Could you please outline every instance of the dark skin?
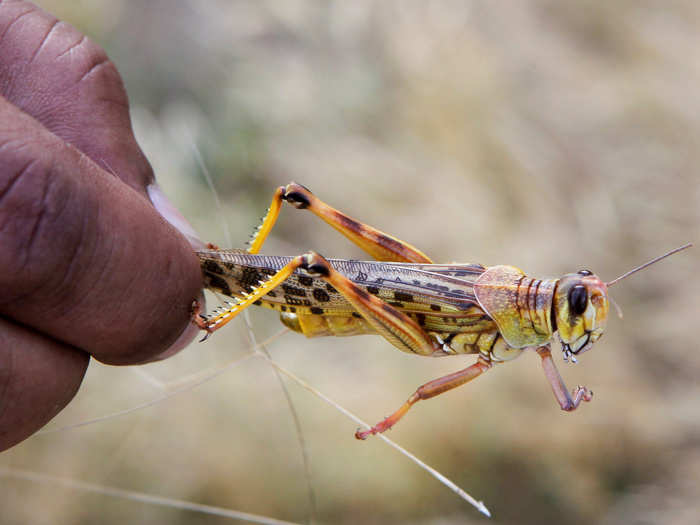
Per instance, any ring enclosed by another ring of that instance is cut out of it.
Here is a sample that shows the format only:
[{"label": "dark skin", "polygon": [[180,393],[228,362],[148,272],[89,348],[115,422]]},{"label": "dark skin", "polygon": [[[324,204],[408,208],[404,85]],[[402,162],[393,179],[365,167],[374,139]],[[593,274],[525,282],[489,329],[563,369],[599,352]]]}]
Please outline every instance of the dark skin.
[{"label": "dark skin", "polygon": [[173,353],[196,335],[190,324],[190,309],[202,286],[198,261],[187,239],[165,220],[150,201],[155,176],[134,138],[128,112],[128,100],[119,73],[100,48],[71,27],[25,1],[0,1],[0,291],[0,451],[30,436],[58,413],[76,394],[91,356],[105,363],[123,365],[148,362]]}]

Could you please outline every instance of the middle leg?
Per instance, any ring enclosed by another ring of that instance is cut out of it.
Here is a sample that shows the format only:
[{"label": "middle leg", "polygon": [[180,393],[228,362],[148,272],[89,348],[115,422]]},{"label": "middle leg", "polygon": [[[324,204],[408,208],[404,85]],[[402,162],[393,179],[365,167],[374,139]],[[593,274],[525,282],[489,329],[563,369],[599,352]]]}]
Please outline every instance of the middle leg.
[{"label": "middle leg", "polygon": [[431,381],[419,387],[399,409],[389,416],[368,430],[362,431],[358,429],[355,435],[357,439],[365,440],[368,436],[386,431],[395,425],[415,403],[421,400],[429,399],[462,385],[477,377],[492,367],[491,361],[481,355],[474,364],[462,370],[439,378]]}]

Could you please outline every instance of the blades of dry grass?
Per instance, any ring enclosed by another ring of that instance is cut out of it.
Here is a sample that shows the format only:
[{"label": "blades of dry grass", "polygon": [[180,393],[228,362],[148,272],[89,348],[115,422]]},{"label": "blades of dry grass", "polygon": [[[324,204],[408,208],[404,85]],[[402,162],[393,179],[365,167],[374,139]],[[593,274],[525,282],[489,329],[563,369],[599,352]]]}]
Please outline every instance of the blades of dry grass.
[{"label": "blades of dry grass", "polygon": [[[490,512],[482,501],[478,501],[448,478],[384,435],[382,434],[376,434],[379,438],[426,471],[486,516],[491,517]],[[294,374],[263,354],[258,354],[272,366],[303,388],[316,396],[356,423],[369,429],[371,426],[354,414]]]},{"label": "blades of dry grass", "polygon": [[[165,394],[141,404],[95,418],[89,419],[66,425],[47,428],[36,433],[36,435],[42,435],[65,431],[106,421],[115,418],[124,416],[156,405],[176,396],[190,391],[222,374],[252,357],[258,355],[253,347],[253,353],[249,353],[233,360],[226,364],[211,371],[201,372],[192,376],[188,376],[177,381],[180,386],[167,390]],[[259,344],[261,345],[268,344],[285,334],[289,330],[285,328]]]},{"label": "blades of dry grass", "polygon": [[139,502],[212,515],[238,520],[268,525],[294,525],[294,522],[285,521],[254,514],[208,505],[150,494],[97,484],[21,469],[4,467],[0,466],[0,476],[37,483],[48,484],[52,486],[60,486],[71,489]]},{"label": "blades of dry grass", "polygon": [[[310,515],[310,523],[316,523],[318,515],[315,490],[313,485],[309,451],[303,433],[299,416],[286,386],[278,370],[272,367],[284,396],[294,425],[298,444],[300,448],[306,481]],[[214,198],[216,208],[224,228],[224,236],[229,246],[233,246],[230,230],[224,213],[222,204],[210,173],[205,164],[200,151],[195,142],[190,140],[196,161]],[[248,310],[244,310],[243,317],[250,344],[259,352],[269,359],[270,355],[264,344],[258,345]]]}]

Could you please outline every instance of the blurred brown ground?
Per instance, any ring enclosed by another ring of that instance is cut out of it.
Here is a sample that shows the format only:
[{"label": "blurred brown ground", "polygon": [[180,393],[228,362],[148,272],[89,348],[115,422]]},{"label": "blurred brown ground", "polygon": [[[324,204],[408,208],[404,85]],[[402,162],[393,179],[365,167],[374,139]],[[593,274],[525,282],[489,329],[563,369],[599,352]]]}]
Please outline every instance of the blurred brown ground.
[{"label": "blurred brown ground", "polygon": [[[102,0],[72,2],[41,0],[42,6],[86,33],[105,48],[125,78],[137,134],[165,190],[207,240],[226,246],[226,221],[234,246],[243,246],[276,186],[294,179],[352,215],[419,246],[436,260],[512,264],[539,278],[589,268],[608,280],[660,253],[698,237],[700,215],[700,4],[691,0],[667,2],[539,1],[496,3],[483,1],[229,2]],[[461,389],[416,407],[390,435],[490,506],[495,523],[691,524],[700,522],[700,351],[698,339],[698,246],[614,287],[614,297],[624,310],[624,321],[612,316],[605,337],[573,367],[556,360],[570,387],[583,383],[595,392],[594,400],[571,415],[560,412],[534,354],[528,354]],[[126,417],[33,438],[0,456],[0,464],[302,522],[310,515],[299,445],[284,397],[268,364],[252,358],[191,392]],[[309,449],[320,522],[440,524],[483,522],[477,512],[377,439],[357,443],[354,424],[294,384],[289,385]],[[396,408],[418,384],[464,366],[474,358],[425,359],[404,355],[378,338],[316,339],[289,333],[269,348],[276,360],[372,423]],[[1,523],[224,523],[224,519],[3,478],[0,500]],[[163,391],[133,368],[113,369],[93,363],[78,398],[51,424],[59,426],[124,409],[160,396]],[[144,367],[149,376],[167,383],[246,354],[249,345],[242,321],[165,363]],[[328,256],[362,258],[362,253],[310,216],[285,209],[265,253],[296,254],[312,248]],[[196,161],[193,145],[200,149],[224,204],[219,214]],[[280,329],[274,312],[251,312],[256,335],[261,339]]]}]

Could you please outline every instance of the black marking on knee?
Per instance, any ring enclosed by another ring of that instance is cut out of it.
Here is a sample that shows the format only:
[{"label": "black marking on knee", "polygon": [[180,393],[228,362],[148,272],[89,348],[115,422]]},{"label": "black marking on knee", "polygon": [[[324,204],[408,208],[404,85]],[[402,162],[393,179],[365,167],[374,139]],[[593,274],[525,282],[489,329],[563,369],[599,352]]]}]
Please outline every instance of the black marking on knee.
[{"label": "black marking on knee", "polygon": [[318,307],[312,307],[311,306],[310,311],[312,314],[321,315],[325,312],[324,311],[322,308]]},{"label": "black marking on knee", "polygon": [[304,269],[312,276],[328,277],[331,271],[330,266],[320,255],[311,252],[303,256],[301,267]]},{"label": "black marking on knee", "polygon": [[[306,195],[302,192],[297,190],[292,190],[287,192],[286,190],[281,199],[285,200],[298,209],[305,209],[310,205],[310,201]],[[299,184],[299,186],[307,191],[310,191]]]}]

